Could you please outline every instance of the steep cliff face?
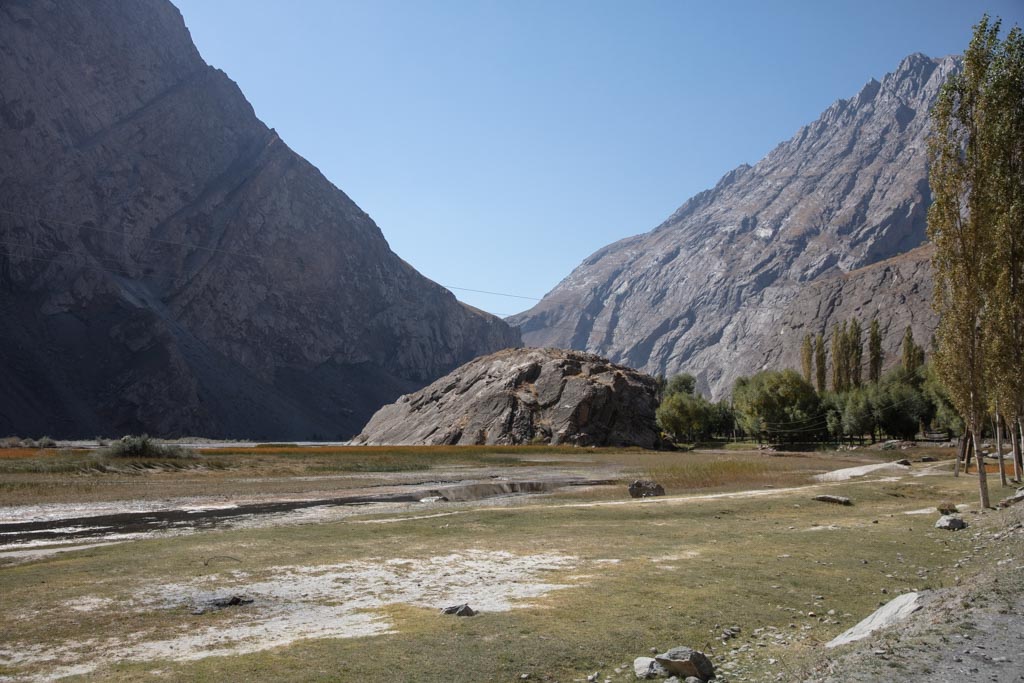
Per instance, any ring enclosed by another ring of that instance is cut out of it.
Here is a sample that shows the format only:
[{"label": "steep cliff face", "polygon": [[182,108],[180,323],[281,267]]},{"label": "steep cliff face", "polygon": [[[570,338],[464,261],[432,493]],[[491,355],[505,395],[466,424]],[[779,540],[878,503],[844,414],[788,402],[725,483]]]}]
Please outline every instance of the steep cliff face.
[{"label": "steep cliff face", "polygon": [[881,265],[882,261],[910,251],[926,242],[926,213],[930,200],[926,170],[926,143],[930,108],[942,83],[958,65],[956,58],[932,59],[915,53],[879,82],[872,79],[853,99],[839,101],[754,166],[741,166],[723,177],[714,188],[694,196],[654,231],[622,240],[594,253],[530,311],[511,318],[528,344],[584,349],[652,373],[674,374],[685,370],[696,375],[701,388],[717,397],[727,394],[737,376],[769,367],[791,366],[800,345],[792,333],[825,331],[835,318],[854,311],[865,323],[876,315],[887,332],[885,346],[894,348],[908,321],[920,340],[928,340],[936,322],[928,309],[927,263]]},{"label": "steep cliff face", "polygon": [[661,447],[660,431],[656,423],[657,384],[654,378],[591,354],[557,349],[508,349],[471,361],[418,392],[404,396],[376,413],[355,441],[371,445],[459,445],[548,443],[553,445]]},{"label": "steep cliff face", "polygon": [[0,279],[0,433],[88,435],[147,430],[152,433],[289,438],[336,438],[355,434],[378,407],[479,355],[520,343],[518,334],[498,319],[465,306],[392,253],[375,222],[260,121],[233,81],[201,60],[178,11],[166,0],[71,0],[67,2],[4,2],[0,8]]}]

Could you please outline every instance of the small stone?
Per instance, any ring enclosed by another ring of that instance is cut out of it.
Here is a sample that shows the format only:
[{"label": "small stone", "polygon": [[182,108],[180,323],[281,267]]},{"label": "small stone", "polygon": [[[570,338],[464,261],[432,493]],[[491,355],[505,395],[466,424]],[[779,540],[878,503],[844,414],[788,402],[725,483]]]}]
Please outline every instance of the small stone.
[{"label": "small stone", "polygon": [[598,680],[599,676],[599,672],[594,672],[594,673],[588,676],[587,675],[587,679],[588,683],[593,683]]},{"label": "small stone", "polygon": [[469,617],[474,616],[478,613],[467,604],[463,602],[463,604],[442,608],[442,614],[449,615],[453,615],[463,617]]}]

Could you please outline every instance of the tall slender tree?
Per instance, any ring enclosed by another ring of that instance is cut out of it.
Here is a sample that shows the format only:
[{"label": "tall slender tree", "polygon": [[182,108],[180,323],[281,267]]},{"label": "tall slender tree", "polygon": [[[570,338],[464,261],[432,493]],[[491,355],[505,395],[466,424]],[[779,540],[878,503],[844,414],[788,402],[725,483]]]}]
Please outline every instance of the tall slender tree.
[{"label": "tall slender tree", "polygon": [[868,346],[869,362],[868,377],[870,382],[877,384],[881,378],[881,374],[884,358],[884,354],[882,348],[882,339],[879,324],[877,318],[873,318],[870,325]]},{"label": "tall slender tree", "polygon": [[811,334],[807,333],[803,338],[801,346],[801,361],[803,377],[808,384],[813,383],[813,357],[814,353],[813,344],[813,340]]},{"label": "tall slender tree", "polygon": [[847,331],[846,348],[848,359],[847,363],[849,376],[848,386],[851,388],[857,388],[861,386],[862,382],[862,372],[863,352],[862,329],[860,322],[855,318],[850,321],[849,327]]},{"label": "tall slender tree", "polygon": [[977,440],[987,411],[1002,392],[986,380],[994,378],[993,369],[1001,366],[998,340],[1004,289],[1000,284],[1008,259],[998,256],[1005,251],[1002,227],[1016,220],[1007,230],[1021,231],[1020,211],[1003,205],[1007,197],[1016,197],[1021,179],[1019,154],[1000,149],[1001,144],[1010,144],[1019,150],[1020,139],[1010,141],[1006,128],[1021,115],[1022,101],[1019,71],[1006,75],[1020,51],[1019,28],[1012,31],[1006,43],[999,41],[1000,21],[984,16],[977,25],[964,59],[962,72],[949,76],[932,111],[932,132],[928,141],[929,179],[934,200],[928,214],[928,233],[936,248],[934,257],[935,307],[940,316],[936,362],[939,376],[970,433],[977,459],[981,507],[990,506],[984,459]]},{"label": "tall slender tree", "polygon": [[[990,406],[999,427],[1004,415],[1012,437],[1015,433],[1014,424],[1024,411],[1024,305],[1024,33],[1015,26],[995,50],[986,75],[985,94],[985,124],[978,131],[982,153],[986,162],[988,202],[992,203],[993,241],[990,256],[993,271],[987,306],[990,324],[986,336],[987,381],[991,389]],[[1016,477],[1022,475],[1021,446],[1019,439],[1010,438]]]},{"label": "tall slender tree", "polygon": [[902,366],[908,373],[912,373],[922,366],[924,361],[924,353],[923,348],[916,344],[911,326],[907,325],[901,346],[902,362]]},{"label": "tall slender tree", "polygon": [[845,376],[844,367],[846,358],[844,350],[845,332],[845,321],[842,327],[839,323],[834,323],[831,332],[832,386],[832,390],[837,393],[845,392]]},{"label": "tall slender tree", "polygon": [[824,336],[821,332],[816,337],[814,350],[815,356],[815,382],[818,394],[823,394],[826,390],[827,368],[827,360]]}]

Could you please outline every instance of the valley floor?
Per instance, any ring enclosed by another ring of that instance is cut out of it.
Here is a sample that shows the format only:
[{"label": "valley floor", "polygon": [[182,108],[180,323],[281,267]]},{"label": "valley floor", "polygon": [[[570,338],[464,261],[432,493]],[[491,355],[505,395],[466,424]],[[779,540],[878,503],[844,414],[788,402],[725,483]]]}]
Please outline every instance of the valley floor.
[{"label": "valley floor", "polygon": [[[1019,633],[1020,531],[1018,512],[971,513],[976,498],[974,478],[952,478],[950,461],[916,462],[925,449],[808,454],[735,451],[681,453],[530,448],[458,449],[347,449],[336,446],[235,446],[181,461],[110,461],[90,452],[0,454],[0,680],[296,680],[538,681],[633,680],[632,658],[681,644],[704,650],[725,681],[860,680],[909,680],[922,666],[908,652],[938,662],[936,651],[970,650],[988,624],[1007,634]],[[877,640],[826,654],[822,645],[894,596],[912,590],[933,590],[933,602],[913,618],[924,630],[900,632],[907,642]],[[961,504],[970,527],[958,533],[934,529],[937,503]],[[635,477],[657,478],[668,489],[666,497],[630,500],[625,485]],[[983,673],[997,681],[1020,667],[1015,649]],[[440,608],[468,602],[480,614],[466,618],[440,614]],[[811,500],[822,492],[850,497],[854,505],[840,506]],[[990,622],[971,615],[983,603],[997,607]],[[972,607],[944,622],[951,599]],[[909,468],[885,463],[904,455],[915,461]],[[739,635],[723,639],[723,630],[734,625]],[[928,631],[936,623],[949,625],[946,633]]]}]

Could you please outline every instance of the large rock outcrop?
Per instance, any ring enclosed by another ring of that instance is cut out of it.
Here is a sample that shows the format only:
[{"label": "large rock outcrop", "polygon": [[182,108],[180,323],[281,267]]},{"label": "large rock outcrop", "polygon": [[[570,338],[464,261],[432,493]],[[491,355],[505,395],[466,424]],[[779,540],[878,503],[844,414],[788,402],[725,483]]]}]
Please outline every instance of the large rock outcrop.
[{"label": "large rock outcrop", "polygon": [[657,384],[654,378],[588,353],[547,348],[543,349],[508,349],[470,362],[414,394],[406,395],[376,413],[355,441],[372,445],[457,445],[549,443],[553,445],[660,447],[661,443],[655,419]]},{"label": "large rock outcrop", "polygon": [[233,81],[202,61],[176,8],[164,0],[69,0],[0,3],[0,358],[0,433],[88,436],[143,431],[161,435],[195,434],[265,438],[336,438],[354,435],[377,408],[480,354],[519,344],[519,335],[500,320],[466,306],[394,255],[372,219],[261,122]]},{"label": "large rock outcrop", "polygon": [[930,108],[942,83],[959,64],[957,58],[932,59],[915,53],[880,81],[871,80],[853,99],[839,101],[752,167],[744,165],[725,175],[714,188],[694,196],[654,231],[615,242],[592,255],[530,311],[508,319],[522,330],[526,343],[584,349],[655,374],[694,373],[700,388],[717,398],[729,392],[736,377],[766,368],[797,367],[801,335],[828,331],[832,323],[856,315],[866,325],[873,316],[879,319],[891,361],[906,325],[911,325],[920,344],[928,342],[937,320],[930,310],[930,273],[925,252],[915,250],[926,242],[926,213],[930,200],[926,169],[926,145]]}]

